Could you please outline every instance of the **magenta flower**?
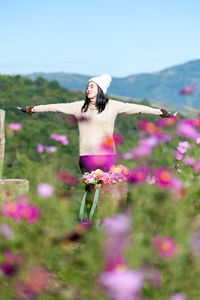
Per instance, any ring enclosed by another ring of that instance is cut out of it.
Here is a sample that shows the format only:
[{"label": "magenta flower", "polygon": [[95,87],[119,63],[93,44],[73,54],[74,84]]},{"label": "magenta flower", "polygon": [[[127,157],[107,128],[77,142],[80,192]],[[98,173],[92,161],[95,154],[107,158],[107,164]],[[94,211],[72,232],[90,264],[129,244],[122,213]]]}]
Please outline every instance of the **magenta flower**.
[{"label": "magenta flower", "polygon": [[177,254],[178,250],[178,248],[175,243],[173,238],[171,237],[155,237],[152,242],[153,245],[160,255],[161,257],[166,258],[171,258]]},{"label": "magenta flower", "polygon": [[9,129],[13,131],[17,131],[21,130],[22,127],[20,123],[10,123],[9,125]]},{"label": "magenta flower", "polygon": [[150,172],[149,167],[144,165],[145,166],[141,166],[130,172],[130,174],[128,176],[128,180],[133,183],[136,184],[140,184],[145,182],[149,173]]},{"label": "magenta flower", "polygon": [[177,145],[177,149],[181,154],[185,154],[188,150],[190,147],[191,149],[191,147],[188,141],[183,141],[185,142],[179,142],[178,147]]},{"label": "magenta flower", "polygon": [[71,186],[75,186],[78,182],[77,177],[73,175],[66,171],[60,171],[55,175],[57,175],[57,179],[61,181],[66,183],[67,184]]},{"label": "magenta flower", "polygon": [[23,263],[24,259],[24,257],[23,256],[19,254],[15,254],[9,250],[6,250],[4,253],[5,259],[0,265],[0,269],[1,269],[5,277],[6,276],[11,276],[15,274],[19,269],[20,265]]},{"label": "magenta flower", "polygon": [[48,198],[52,196],[54,192],[54,187],[47,183],[40,183],[37,188],[37,191],[38,195],[42,198]]},{"label": "magenta flower", "polygon": [[156,122],[156,126],[161,127],[167,126],[171,126],[175,124],[177,122],[178,118],[177,116],[172,116],[174,117],[167,118],[163,118],[159,120]]},{"label": "magenta flower", "polygon": [[35,223],[38,219],[40,211],[38,207],[37,206],[29,205],[29,204],[19,200],[14,202],[4,202],[2,206],[2,214],[6,217],[11,218],[16,221],[20,221],[25,220],[30,223]]},{"label": "magenta flower", "polygon": [[123,144],[123,139],[122,135],[118,134],[115,134],[113,135],[114,143],[117,145]]},{"label": "magenta flower", "polygon": [[174,177],[171,171],[163,167],[160,167],[154,171],[154,174],[157,180],[156,182],[159,188],[160,187],[164,188],[173,187],[174,183]]},{"label": "magenta flower", "polygon": [[105,272],[101,274],[99,280],[100,284],[104,286],[106,288],[109,295],[114,300],[131,300],[136,299],[136,298],[142,289],[144,284],[144,276],[141,272],[128,269],[123,270],[125,271],[120,270],[120,271],[116,270],[108,272]]},{"label": "magenta flower", "polygon": [[185,87],[179,91],[179,94],[182,95],[189,95],[194,93],[195,87],[194,85],[189,85],[191,86]]},{"label": "magenta flower", "polygon": [[170,297],[170,300],[187,300],[187,298],[186,294],[182,293],[177,293],[173,295]]}]

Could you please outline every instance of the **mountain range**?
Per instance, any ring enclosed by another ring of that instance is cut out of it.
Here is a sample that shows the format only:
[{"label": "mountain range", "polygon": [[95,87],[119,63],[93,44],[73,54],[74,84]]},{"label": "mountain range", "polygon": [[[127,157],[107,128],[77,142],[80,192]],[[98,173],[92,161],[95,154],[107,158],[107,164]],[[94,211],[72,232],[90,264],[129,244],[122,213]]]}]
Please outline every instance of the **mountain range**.
[{"label": "mountain range", "polygon": [[[109,95],[114,97],[115,96],[128,99],[133,99],[139,101],[143,99],[148,99],[152,104],[162,106],[164,105],[176,110],[184,112],[184,111],[197,112],[200,108],[200,59],[198,59],[167,68],[158,72],[137,74],[126,76],[128,77],[119,78],[113,77],[111,84],[108,90]],[[25,75],[34,81],[38,77],[42,77],[48,81],[57,81],[62,86],[69,89],[84,91],[88,80],[95,75],[84,75],[72,73],[59,72],[55,73],[46,73],[40,72]],[[192,85],[194,86],[194,92],[191,94],[181,95],[179,91]]]}]

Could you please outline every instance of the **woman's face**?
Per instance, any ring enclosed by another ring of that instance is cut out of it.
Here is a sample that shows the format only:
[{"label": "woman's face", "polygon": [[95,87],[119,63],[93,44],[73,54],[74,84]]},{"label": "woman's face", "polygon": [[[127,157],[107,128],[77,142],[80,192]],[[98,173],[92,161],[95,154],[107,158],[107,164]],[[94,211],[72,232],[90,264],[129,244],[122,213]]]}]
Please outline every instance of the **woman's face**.
[{"label": "woman's face", "polygon": [[91,100],[93,100],[94,99],[95,101],[98,93],[98,87],[96,83],[92,81],[90,81],[87,86],[86,91],[87,97]]}]

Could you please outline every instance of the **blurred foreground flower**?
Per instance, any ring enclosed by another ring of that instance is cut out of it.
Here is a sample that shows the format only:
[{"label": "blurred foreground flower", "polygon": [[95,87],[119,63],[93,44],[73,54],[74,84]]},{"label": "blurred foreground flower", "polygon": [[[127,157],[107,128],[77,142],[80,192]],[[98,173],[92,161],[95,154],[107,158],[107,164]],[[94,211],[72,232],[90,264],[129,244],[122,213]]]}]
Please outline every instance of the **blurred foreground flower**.
[{"label": "blurred foreground flower", "polygon": [[181,154],[185,154],[188,150],[188,149],[192,148],[191,147],[188,141],[183,141],[185,142],[179,142],[179,145],[178,143],[177,149]]},{"label": "blurred foreground flower", "polygon": [[64,171],[58,171],[56,174],[57,179],[69,185],[70,186],[75,186],[78,182],[78,180],[76,176],[69,173],[70,172]]},{"label": "blurred foreground flower", "polygon": [[7,202],[3,202],[2,205],[2,212],[3,216],[10,218],[11,218],[16,221],[20,221],[25,220],[31,224],[34,224],[38,219],[40,212],[40,208],[34,205],[29,205],[31,204],[27,203],[20,199],[20,197],[19,196],[18,201]]},{"label": "blurred foreground flower", "polygon": [[8,240],[13,240],[14,238],[14,233],[13,231],[8,225],[4,224],[0,224],[0,230],[1,234],[5,236]]},{"label": "blurred foreground flower", "polygon": [[178,251],[178,248],[174,241],[175,240],[171,237],[154,237],[152,241],[152,243],[155,248],[159,253],[161,257],[166,258],[170,258],[176,255]]},{"label": "blurred foreground flower", "polygon": [[20,123],[10,123],[9,125],[9,129],[13,131],[17,131],[21,130],[22,127]]},{"label": "blurred foreground flower", "polygon": [[0,268],[4,275],[7,276],[11,276],[15,274],[19,269],[22,263],[24,262],[25,258],[23,255],[19,254],[15,254],[9,250],[5,250],[4,253],[5,260],[0,264]]},{"label": "blurred foreground flower", "polygon": [[200,231],[196,232],[195,232],[192,237],[190,245],[192,250],[193,255],[196,256],[200,257]]},{"label": "blurred foreground flower", "polygon": [[192,139],[196,141],[199,136],[200,138],[200,133],[197,131],[193,125],[182,122],[177,125],[177,132],[178,134],[187,138],[188,138]]},{"label": "blurred foreground flower", "polygon": [[145,165],[143,166],[141,166],[130,172],[130,174],[128,176],[128,181],[134,184],[140,184],[145,182],[150,172],[149,167]]},{"label": "blurred foreground flower", "polygon": [[170,300],[187,300],[187,298],[186,294],[182,293],[177,293],[173,295],[170,297]]},{"label": "blurred foreground flower", "polygon": [[38,195],[42,198],[48,198],[52,196],[54,192],[54,187],[47,183],[40,183],[37,188],[37,191]]},{"label": "blurred foreground flower", "polygon": [[166,188],[175,186],[174,185],[175,179],[171,171],[163,167],[158,167],[154,172],[154,174],[157,180],[156,179],[156,183],[158,186],[159,187]]},{"label": "blurred foreground flower", "polygon": [[34,266],[33,268],[28,271],[27,272],[22,280],[17,283],[16,288],[16,292],[17,296],[21,299],[27,299],[29,300],[36,299],[39,295],[47,292],[50,291],[53,285],[54,278],[53,274],[46,269],[46,268],[38,266]]},{"label": "blurred foreground flower", "polygon": [[138,296],[142,289],[144,284],[144,276],[142,272],[129,269],[124,269],[126,270],[116,270],[104,272],[101,274],[99,280],[100,284],[106,287],[108,293],[113,300],[134,300],[138,299]]}]

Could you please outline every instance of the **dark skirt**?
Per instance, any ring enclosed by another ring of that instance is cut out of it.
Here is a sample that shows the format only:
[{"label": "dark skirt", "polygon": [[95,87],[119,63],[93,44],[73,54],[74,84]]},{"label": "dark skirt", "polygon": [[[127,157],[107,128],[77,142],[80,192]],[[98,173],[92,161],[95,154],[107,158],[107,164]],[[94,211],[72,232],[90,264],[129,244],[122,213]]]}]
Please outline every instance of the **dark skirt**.
[{"label": "dark skirt", "polygon": [[114,154],[112,155],[94,155],[80,156],[79,162],[79,166],[82,173],[89,172],[93,171],[97,169],[101,169],[103,171],[108,172],[111,166],[115,164],[116,162],[116,155]]}]

